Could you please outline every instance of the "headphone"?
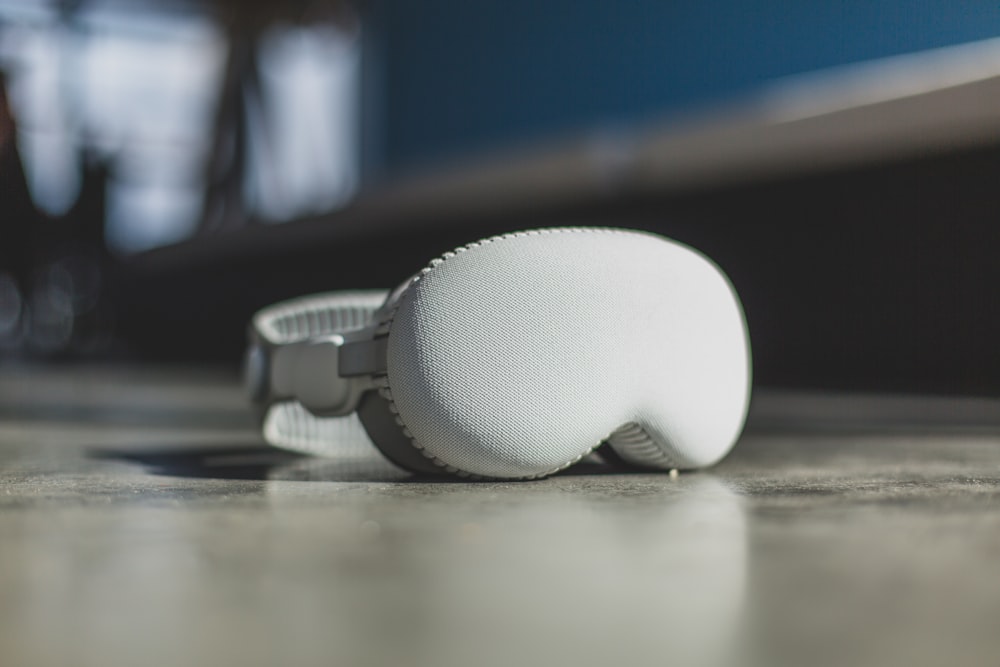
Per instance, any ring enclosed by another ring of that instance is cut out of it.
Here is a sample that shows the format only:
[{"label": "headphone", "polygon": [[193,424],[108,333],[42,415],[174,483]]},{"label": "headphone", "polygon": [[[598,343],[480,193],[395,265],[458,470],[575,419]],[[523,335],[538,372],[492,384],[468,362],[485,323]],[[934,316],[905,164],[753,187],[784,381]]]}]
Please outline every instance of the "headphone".
[{"label": "headphone", "polygon": [[374,446],[393,463],[412,472],[478,478],[535,479],[563,470],[605,443],[624,462],[654,470],[694,469],[712,465],[729,452],[743,428],[751,392],[750,346],[743,310],[731,283],[715,264],[691,248],[651,233],[620,229],[575,227],[534,230],[492,237],[446,252],[394,290],[334,292],[282,302],[259,311],[251,321],[245,383],[267,441],[276,446],[317,454],[339,455]]}]

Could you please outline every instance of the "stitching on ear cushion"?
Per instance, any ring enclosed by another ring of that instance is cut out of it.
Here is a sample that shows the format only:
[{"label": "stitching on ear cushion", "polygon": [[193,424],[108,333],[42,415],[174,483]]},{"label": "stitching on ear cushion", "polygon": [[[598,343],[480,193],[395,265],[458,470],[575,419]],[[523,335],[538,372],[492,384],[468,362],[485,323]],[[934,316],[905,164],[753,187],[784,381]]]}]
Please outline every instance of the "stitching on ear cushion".
[{"label": "stitching on ear cushion", "polygon": [[[423,269],[409,280],[404,289],[398,292],[393,304],[386,310],[378,330],[387,334],[391,331],[393,323],[403,301],[416,285],[429,274],[450,259],[464,252],[493,243],[521,237],[549,234],[578,233],[602,233],[624,235],[644,234],[657,239],[654,235],[639,231],[609,228],[600,228],[567,227],[534,230],[510,233],[487,238],[458,248],[434,259]],[[414,436],[403,420],[395,403],[388,375],[379,377],[379,393],[386,400],[395,420],[413,446],[426,457],[445,470],[461,477],[479,479],[483,477],[452,465],[431,454]],[[569,467],[591,453],[610,437],[603,438],[578,455],[555,467],[538,474],[508,478],[528,480],[544,478]],[[653,440],[646,437],[650,445],[656,446]],[[667,457],[662,451],[664,461]]]},{"label": "stitching on ear cushion", "polygon": [[[393,400],[387,376],[383,376],[379,381],[378,394],[387,401],[389,409],[393,416],[396,423],[414,448],[440,468],[446,471],[467,479],[489,479],[487,477],[466,471],[449,464],[430,453],[427,449],[420,444],[405,425]],[[539,479],[550,476],[575,464],[598,448],[607,439],[602,439],[596,443],[589,449],[564,464],[550,470],[538,474],[527,476],[508,478],[514,480],[526,480]]]},{"label": "stitching on ear cushion", "polygon": [[393,400],[391,388],[389,384],[388,376],[381,376],[378,380],[379,384],[378,391],[379,395],[387,402],[387,406],[394,420],[410,443],[415,449],[441,469],[465,478],[478,479],[482,477],[448,464],[444,461],[433,455],[422,445],[418,442],[407,427],[399,414],[398,408]]}]

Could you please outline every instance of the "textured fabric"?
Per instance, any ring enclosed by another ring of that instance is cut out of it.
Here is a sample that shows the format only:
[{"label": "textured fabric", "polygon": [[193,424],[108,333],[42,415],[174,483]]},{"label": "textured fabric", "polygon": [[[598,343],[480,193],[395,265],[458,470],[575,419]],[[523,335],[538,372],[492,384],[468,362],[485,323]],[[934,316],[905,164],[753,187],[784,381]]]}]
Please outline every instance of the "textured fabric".
[{"label": "textured fabric", "polygon": [[617,431],[609,441],[625,460],[660,468],[693,468],[713,464],[730,450],[742,427],[749,399],[749,345],[741,307],[728,281],[716,266],[691,249],[654,235],[621,230],[553,229],[495,237],[445,254],[412,279],[382,316],[389,336],[384,394],[413,445],[449,471],[488,477],[521,478],[545,475],[575,462]]}]

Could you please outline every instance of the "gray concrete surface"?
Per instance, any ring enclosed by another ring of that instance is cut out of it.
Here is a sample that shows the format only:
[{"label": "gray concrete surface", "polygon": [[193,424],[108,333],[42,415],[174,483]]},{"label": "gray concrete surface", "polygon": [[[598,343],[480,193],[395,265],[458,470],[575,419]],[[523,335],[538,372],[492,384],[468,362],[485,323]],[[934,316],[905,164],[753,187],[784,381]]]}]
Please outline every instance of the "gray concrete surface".
[{"label": "gray concrete surface", "polygon": [[1000,409],[995,401],[760,393],[748,431],[732,455],[710,472],[680,475],[611,473],[597,464],[531,483],[446,483],[417,480],[371,460],[319,460],[271,451],[254,433],[235,379],[210,372],[99,368],[62,370],[0,367],[0,666],[221,665],[996,665],[1000,660]]}]

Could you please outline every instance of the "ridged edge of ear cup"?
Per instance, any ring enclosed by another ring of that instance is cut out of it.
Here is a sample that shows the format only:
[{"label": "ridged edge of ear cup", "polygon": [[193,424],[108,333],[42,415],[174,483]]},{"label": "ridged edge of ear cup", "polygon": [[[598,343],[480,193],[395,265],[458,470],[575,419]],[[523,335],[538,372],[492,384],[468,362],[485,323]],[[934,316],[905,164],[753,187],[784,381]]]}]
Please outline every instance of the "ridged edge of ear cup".
[{"label": "ridged edge of ear cup", "polygon": [[[456,467],[429,453],[410,432],[405,425],[392,398],[392,391],[386,378],[375,396],[371,401],[367,419],[362,419],[372,440],[385,456],[399,465],[408,466],[412,460],[418,463],[412,466],[415,471],[437,474],[444,472],[471,479],[491,479],[495,477],[475,473]],[[547,471],[530,475],[502,478],[496,479],[527,480],[541,479],[559,472],[575,464],[598,449],[606,440],[602,439],[576,457],[564,464]],[[410,452],[418,453],[418,457],[407,456],[405,445],[409,445]],[[369,427],[370,423],[377,426],[379,437],[375,437],[373,429]],[[376,398],[380,398],[382,404],[379,409],[374,408]],[[386,427],[387,420],[397,428],[393,431]],[[366,396],[368,400],[375,392],[369,392]]]},{"label": "ridged edge of ear cup", "polygon": [[433,475],[440,475],[447,472],[468,476],[453,468],[449,470],[443,463],[426,457],[421,450],[416,447],[399,422],[391,408],[391,403],[381,395],[380,391],[375,390],[364,393],[356,413],[359,420],[371,441],[384,456],[398,466],[415,472]]}]

